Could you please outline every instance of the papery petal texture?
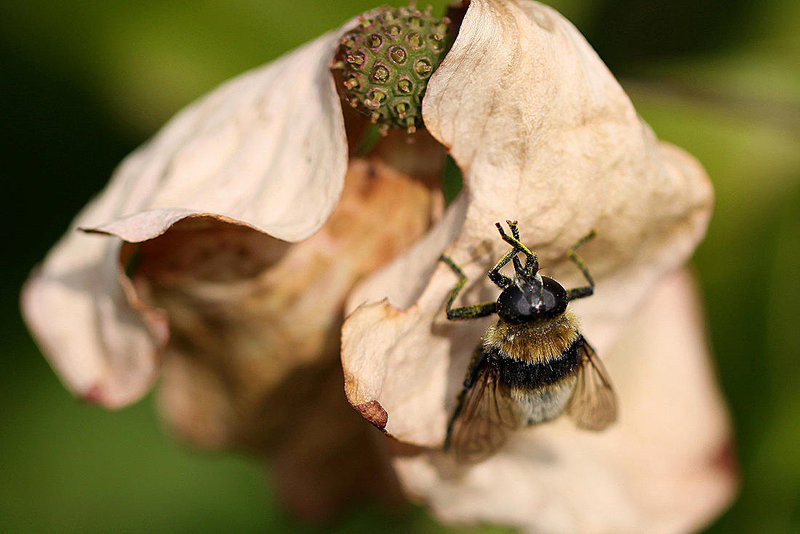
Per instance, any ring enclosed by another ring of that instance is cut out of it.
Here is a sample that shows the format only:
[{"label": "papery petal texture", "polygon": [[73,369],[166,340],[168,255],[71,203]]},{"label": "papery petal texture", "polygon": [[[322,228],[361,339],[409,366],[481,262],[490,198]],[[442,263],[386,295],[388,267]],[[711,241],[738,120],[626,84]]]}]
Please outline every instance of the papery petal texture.
[{"label": "papery petal texture", "polygon": [[[347,163],[347,145],[340,103],[328,68],[340,33],[331,32],[266,66],[243,75],[227,83],[178,114],[162,131],[122,162],[106,188],[74,220],[69,231],[27,283],[22,296],[23,311],[30,328],[68,387],[76,394],[106,406],[121,406],[139,398],[150,386],[158,368],[158,353],[169,335],[164,314],[145,306],[136,296],[119,259],[123,241],[140,242],[157,237],[186,217],[205,216],[248,227],[286,241],[302,241],[320,228],[335,207],[342,190]],[[78,229],[91,230],[95,235],[82,234]]]}]

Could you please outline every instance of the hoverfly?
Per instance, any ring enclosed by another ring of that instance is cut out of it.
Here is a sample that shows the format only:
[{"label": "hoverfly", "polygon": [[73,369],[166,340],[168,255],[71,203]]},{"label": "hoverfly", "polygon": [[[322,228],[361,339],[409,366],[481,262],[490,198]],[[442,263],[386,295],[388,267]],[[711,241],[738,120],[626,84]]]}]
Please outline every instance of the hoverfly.
[{"label": "hoverfly", "polygon": [[[572,246],[566,254],[586,278],[588,286],[567,290],[551,278],[540,275],[537,257],[521,242],[517,221],[507,221],[511,236],[496,222],[501,238],[513,247],[488,273],[488,278],[502,290],[496,301],[454,308],[452,304],[468,280],[463,271],[447,256],[440,257],[460,278],[448,295],[446,313],[448,320],[467,320],[497,314],[499,318],[488,330],[473,354],[455,410],[447,429],[444,451],[452,451],[458,461],[475,462],[486,458],[504,444],[507,431],[549,421],[566,412],[580,429],[602,430],[616,420],[616,401],[607,373],[594,350],[579,332],[577,319],[568,308],[569,301],[590,296],[594,291],[594,282],[584,262],[576,253],[576,248],[596,235],[593,231]],[[500,270],[513,259],[514,279],[501,274]],[[525,266],[519,261],[518,253],[525,255]]]}]

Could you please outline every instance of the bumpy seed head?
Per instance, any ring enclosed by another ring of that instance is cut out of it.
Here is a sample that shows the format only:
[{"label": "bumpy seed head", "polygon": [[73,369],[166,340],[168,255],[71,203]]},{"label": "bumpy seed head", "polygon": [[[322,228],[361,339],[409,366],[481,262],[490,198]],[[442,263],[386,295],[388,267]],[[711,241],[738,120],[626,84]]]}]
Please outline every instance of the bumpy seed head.
[{"label": "bumpy seed head", "polygon": [[413,6],[398,8],[382,7],[363,15],[359,22],[359,26],[345,34],[341,40],[334,68],[342,70],[343,92],[348,102],[354,107],[370,117],[372,121],[380,126],[380,131],[385,134],[391,126],[403,128],[412,134],[421,123],[421,101],[426,89],[428,80],[446,53],[448,18],[438,19],[431,16],[430,7],[423,12]]}]

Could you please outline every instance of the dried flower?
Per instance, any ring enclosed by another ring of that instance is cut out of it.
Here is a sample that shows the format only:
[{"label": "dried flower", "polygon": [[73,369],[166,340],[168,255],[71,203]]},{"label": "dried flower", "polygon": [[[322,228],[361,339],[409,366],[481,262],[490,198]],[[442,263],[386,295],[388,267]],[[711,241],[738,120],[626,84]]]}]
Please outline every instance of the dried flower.
[{"label": "dried flower", "polygon": [[[77,396],[112,408],[140,399],[162,371],[161,408],[177,435],[204,446],[246,447],[277,459],[283,496],[295,511],[319,517],[330,515],[350,494],[391,489],[392,477],[365,424],[348,409],[340,393],[339,333],[347,399],[368,421],[410,448],[396,448],[392,463],[405,490],[449,522],[491,521],[546,531],[682,530],[700,525],[727,503],[736,482],[720,456],[728,445],[727,419],[707,366],[701,323],[688,278],[676,275],[706,230],[713,193],[702,168],[687,153],[657,140],[609,72],[574,27],[549,8],[528,0],[473,0],[449,53],[429,80],[421,110],[426,130],[451,153],[464,175],[465,189],[443,215],[439,187],[430,178],[440,172],[442,151],[421,131],[412,145],[389,136],[367,160],[350,158],[355,119],[346,121],[330,67],[341,38],[353,21],[273,63],[229,82],[175,117],[156,137],[124,161],[105,190],[78,215],[71,228],[27,284],[22,300],[26,319],[57,372]],[[578,278],[562,257],[571,243],[595,227],[599,237],[582,251],[598,281],[596,296],[574,307],[616,382],[621,407],[619,425],[599,435],[580,432],[563,420],[520,432],[498,455],[472,468],[458,466],[439,452],[468,356],[486,324],[447,324],[442,307],[454,277],[436,258],[446,249],[472,279],[465,298],[491,295],[483,274],[499,252],[493,222],[514,218],[553,275],[568,283]]]}]

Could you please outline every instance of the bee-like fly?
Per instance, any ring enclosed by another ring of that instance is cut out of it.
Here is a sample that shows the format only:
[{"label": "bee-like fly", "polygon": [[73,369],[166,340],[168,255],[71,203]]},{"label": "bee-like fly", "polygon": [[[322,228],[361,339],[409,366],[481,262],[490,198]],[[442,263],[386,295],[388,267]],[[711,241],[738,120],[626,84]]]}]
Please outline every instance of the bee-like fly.
[{"label": "bee-like fly", "polygon": [[[446,314],[449,320],[475,319],[496,313],[498,318],[483,337],[472,358],[456,408],[448,427],[444,450],[453,452],[458,460],[468,462],[480,461],[495,452],[505,441],[507,431],[552,420],[566,411],[580,429],[602,430],[616,420],[616,401],[607,373],[593,349],[579,332],[577,319],[568,308],[569,301],[593,295],[594,283],[583,260],[576,253],[576,248],[595,235],[594,230],[570,248],[567,256],[581,271],[588,282],[588,286],[567,290],[551,278],[540,275],[537,257],[522,243],[516,222],[506,221],[512,233],[507,236],[500,223],[496,223],[502,239],[513,247],[488,273],[488,278],[502,290],[496,302],[453,308],[452,304],[468,280],[462,271],[449,257],[440,257],[460,278],[448,295]],[[514,280],[502,274],[499,270],[512,260],[515,272]],[[524,267],[518,258],[520,252],[526,257]]]}]

